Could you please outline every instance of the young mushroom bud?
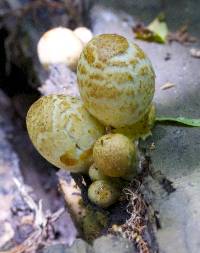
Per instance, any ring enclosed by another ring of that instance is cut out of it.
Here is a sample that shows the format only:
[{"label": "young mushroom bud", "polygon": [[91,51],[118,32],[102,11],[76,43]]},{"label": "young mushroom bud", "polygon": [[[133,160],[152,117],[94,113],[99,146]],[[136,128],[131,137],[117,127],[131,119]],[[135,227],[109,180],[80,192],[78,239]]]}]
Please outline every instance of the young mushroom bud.
[{"label": "young mushroom bud", "polygon": [[61,63],[72,69],[76,69],[77,63],[80,55],[83,48],[83,44],[80,40],[74,33],[72,30],[62,27],[58,27],[50,30],[44,33],[40,40],[39,40],[37,48],[38,56],[41,63],[44,67],[49,67],[50,65],[61,64]]},{"label": "young mushroom bud", "polygon": [[97,180],[91,184],[88,190],[88,196],[90,200],[90,201],[103,208],[107,208],[108,207],[116,202],[119,196],[119,192],[117,188],[112,184],[114,183],[107,181],[109,180]]},{"label": "young mushroom bud", "polygon": [[132,173],[132,172],[135,168],[137,158],[136,155],[136,148],[129,138],[121,134],[111,134],[113,133],[102,136],[98,139],[95,144],[93,150],[93,157],[95,165],[103,174],[112,177],[122,177],[128,174]]},{"label": "young mushroom bud", "polygon": [[79,27],[75,29],[74,32],[77,37],[82,41],[83,45],[85,45],[92,39],[93,35],[92,33],[88,28],[84,27]]},{"label": "young mushroom bud", "polygon": [[150,61],[144,52],[139,47],[122,36],[115,34],[103,34],[94,37],[84,48],[79,60],[77,70],[77,76],[80,93],[85,106],[90,113],[105,125],[108,125],[117,128],[131,125],[141,119],[149,109],[151,103],[153,98],[155,86],[155,75]]},{"label": "young mushroom bud", "polygon": [[100,180],[104,180],[109,178],[108,177],[102,174],[100,170],[96,167],[94,163],[90,166],[90,167],[88,172],[89,176],[92,181]]},{"label": "young mushroom bud", "polygon": [[31,106],[28,112],[26,120],[28,132],[32,142],[40,154],[50,162],[59,168],[68,170],[74,172],[83,172],[89,167],[92,162],[92,148],[95,141],[103,134],[104,130],[97,120],[90,115],[85,109],[80,99],[62,95],[50,95],[42,97]]}]

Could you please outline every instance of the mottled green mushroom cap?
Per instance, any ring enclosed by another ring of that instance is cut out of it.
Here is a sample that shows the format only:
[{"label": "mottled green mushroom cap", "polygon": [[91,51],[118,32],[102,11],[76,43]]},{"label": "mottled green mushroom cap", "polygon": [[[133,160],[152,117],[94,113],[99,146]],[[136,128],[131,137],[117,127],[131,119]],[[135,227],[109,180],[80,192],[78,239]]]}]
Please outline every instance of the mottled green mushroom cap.
[{"label": "mottled green mushroom cap", "polygon": [[153,98],[155,87],[155,75],[150,61],[146,55],[140,47],[120,35],[114,34],[103,34],[94,37],[85,47],[82,52],[78,63],[77,72],[77,77],[81,96],[85,106],[90,113],[105,125],[112,126],[116,128],[132,125],[134,123],[140,120],[148,110]]},{"label": "mottled green mushroom cap", "polygon": [[94,142],[104,133],[104,129],[100,123],[87,112],[80,99],[62,95],[50,95],[48,96],[44,96],[37,100],[30,108],[27,115],[26,122],[29,135],[32,142],[39,153],[51,163],[60,168],[75,172],[82,172],[87,170],[92,162],[92,150]]},{"label": "mottled green mushroom cap", "polygon": [[131,173],[131,171],[135,169],[136,157],[136,147],[135,145],[129,138],[122,134],[117,134],[119,133],[114,134],[110,133],[99,138],[96,142],[93,149],[93,155],[95,166],[105,175],[112,177],[121,177]]},{"label": "mottled green mushroom cap", "polygon": [[119,196],[119,192],[117,188],[115,187],[113,183],[107,180],[97,180],[91,184],[88,190],[88,196],[91,201],[92,202],[101,207],[106,208],[115,203]]}]

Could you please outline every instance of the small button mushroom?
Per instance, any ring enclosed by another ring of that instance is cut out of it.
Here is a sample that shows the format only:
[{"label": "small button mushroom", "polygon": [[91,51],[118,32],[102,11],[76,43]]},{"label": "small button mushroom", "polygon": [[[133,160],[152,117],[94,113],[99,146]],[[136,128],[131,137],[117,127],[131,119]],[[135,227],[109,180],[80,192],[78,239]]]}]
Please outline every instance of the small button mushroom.
[{"label": "small button mushroom", "polygon": [[117,128],[131,125],[141,119],[149,109],[151,103],[153,98],[155,86],[155,75],[150,61],[142,49],[122,36],[115,34],[103,34],[94,37],[84,48],[79,60],[77,68],[77,76],[80,93],[85,106],[90,113],[105,125],[112,126]]},{"label": "small button mushroom", "polygon": [[95,141],[103,134],[104,130],[100,123],[87,112],[80,99],[62,95],[50,95],[42,97],[31,106],[28,112],[26,120],[28,132],[32,142],[40,154],[50,162],[59,168],[75,172],[82,172],[86,171],[92,162],[92,148]]},{"label": "small button mushroom", "polygon": [[37,48],[38,56],[40,61],[43,66],[48,68],[50,65],[59,64],[64,64],[68,67],[74,70],[76,68],[79,57],[83,48],[83,45],[79,38],[74,34],[72,30],[62,27],[57,27],[45,32],[38,42]]},{"label": "small button mushroom", "polygon": [[100,170],[94,165],[96,164],[92,164],[89,169],[88,174],[89,172],[89,176],[92,181],[100,180],[104,180],[109,178],[108,177],[102,174]]},{"label": "small button mushroom", "polygon": [[74,32],[77,37],[82,41],[83,45],[85,45],[92,39],[93,35],[92,33],[88,28],[84,27],[79,27],[75,29]]},{"label": "small button mushroom", "polygon": [[107,208],[108,207],[116,202],[119,196],[119,192],[117,188],[112,184],[114,183],[107,181],[109,180],[97,180],[90,185],[88,189],[88,196],[90,200],[90,201],[103,208]]},{"label": "small button mushroom", "polygon": [[122,177],[126,175],[131,173],[135,168],[136,162],[136,148],[129,138],[121,134],[111,134],[113,133],[102,136],[98,139],[95,144],[93,150],[93,157],[95,165],[103,174],[112,177]]}]

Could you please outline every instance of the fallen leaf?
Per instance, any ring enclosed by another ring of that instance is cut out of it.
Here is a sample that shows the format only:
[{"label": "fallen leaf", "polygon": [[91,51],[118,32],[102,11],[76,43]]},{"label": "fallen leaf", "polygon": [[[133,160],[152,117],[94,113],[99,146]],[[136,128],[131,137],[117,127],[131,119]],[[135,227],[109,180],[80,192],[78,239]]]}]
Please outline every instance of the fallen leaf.
[{"label": "fallen leaf", "polygon": [[196,39],[195,37],[190,35],[188,32],[188,25],[183,25],[179,30],[173,33],[169,33],[168,36],[168,41],[171,42],[175,41],[180,43],[181,44],[189,43],[193,43],[197,41],[197,37]]},{"label": "fallen leaf", "polygon": [[183,117],[164,117],[160,116],[162,117],[156,117],[156,120],[154,121],[159,122],[165,122],[169,121],[178,123],[190,126],[196,127],[200,127],[200,119],[191,119]]},{"label": "fallen leaf", "polygon": [[134,36],[138,39],[144,40],[147,41],[161,43],[165,43],[167,42],[168,28],[166,23],[164,20],[164,16],[162,15],[160,15],[156,18],[146,27],[144,25],[140,24],[136,25],[133,29],[134,32],[136,36]]},{"label": "fallen leaf", "polygon": [[166,43],[167,42],[168,28],[166,23],[163,18],[157,17],[147,28],[156,35],[158,40],[162,43]]},{"label": "fallen leaf", "polygon": [[160,87],[160,89],[164,90],[169,89],[175,87],[175,84],[168,82],[165,83],[165,84]]},{"label": "fallen leaf", "polygon": [[200,58],[200,49],[192,48],[191,50],[190,48],[190,53],[192,57],[199,58]]}]

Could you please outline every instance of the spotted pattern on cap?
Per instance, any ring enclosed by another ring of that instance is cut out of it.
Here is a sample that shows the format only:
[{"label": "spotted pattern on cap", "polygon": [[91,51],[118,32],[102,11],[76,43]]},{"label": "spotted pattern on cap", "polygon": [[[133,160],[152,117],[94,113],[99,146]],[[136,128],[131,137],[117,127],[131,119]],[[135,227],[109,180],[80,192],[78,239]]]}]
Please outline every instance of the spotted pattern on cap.
[{"label": "spotted pattern on cap", "polygon": [[86,45],[80,57],[77,70],[77,76],[80,92],[84,105],[89,112],[101,122],[105,125],[110,125],[116,128],[131,125],[141,119],[148,110],[153,98],[155,87],[155,74],[151,62],[141,48],[120,35],[114,34],[103,34],[95,37]]},{"label": "spotted pattern on cap", "polygon": [[100,123],[87,112],[80,99],[62,95],[48,95],[50,96],[45,96],[36,101],[29,109],[26,120],[28,132],[33,144],[41,155],[51,163],[60,168],[75,172],[84,171],[92,163],[92,148],[94,143],[104,132],[104,130]]}]

